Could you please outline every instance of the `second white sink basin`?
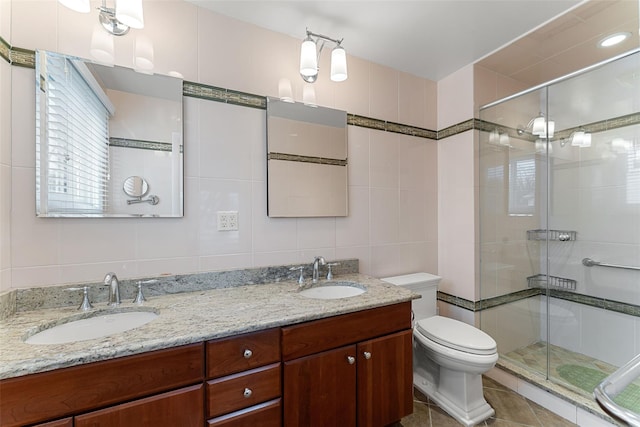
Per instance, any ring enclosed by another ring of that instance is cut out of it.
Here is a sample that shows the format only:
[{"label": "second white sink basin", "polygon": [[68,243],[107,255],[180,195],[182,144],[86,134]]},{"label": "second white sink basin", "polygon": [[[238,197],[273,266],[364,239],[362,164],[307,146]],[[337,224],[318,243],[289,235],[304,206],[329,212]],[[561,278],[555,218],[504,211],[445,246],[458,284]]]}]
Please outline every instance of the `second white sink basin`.
[{"label": "second white sink basin", "polygon": [[363,294],[366,290],[356,283],[354,282],[334,282],[331,284],[314,286],[310,288],[300,291],[300,295],[310,298],[317,299],[339,299],[351,297]]},{"label": "second white sink basin", "polygon": [[99,338],[133,329],[143,325],[153,320],[158,316],[156,313],[147,311],[134,311],[130,312],[124,312],[101,314],[91,317],[68,322],[54,327],[48,328],[29,337],[24,341],[29,344],[62,344]]}]

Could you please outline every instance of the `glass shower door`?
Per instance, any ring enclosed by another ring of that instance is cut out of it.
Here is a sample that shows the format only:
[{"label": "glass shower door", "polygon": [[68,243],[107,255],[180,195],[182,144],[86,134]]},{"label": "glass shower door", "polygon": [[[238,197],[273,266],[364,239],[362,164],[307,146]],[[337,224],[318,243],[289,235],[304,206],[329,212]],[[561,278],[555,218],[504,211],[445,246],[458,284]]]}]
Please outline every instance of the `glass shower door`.
[{"label": "glass shower door", "polygon": [[547,378],[547,353],[546,278],[547,180],[548,166],[547,157],[549,129],[546,119],[547,89],[543,88],[484,109],[480,113],[481,125],[479,158],[480,264],[481,298],[487,308],[481,311],[481,328],[496,340],[501,359]]},{"label": "glass shower door", "polygon": [[[640,267],[640,53],[636,53],[548,87],[549,117],[555,120],[560,131],[554,136],[549,161],[549,199],[548,216],[550,229],[576,233],[576,238],[563,241],[549,241],[548,248],[549,275],[567,280],[568,287],[549,287],[549,378],[590,397],[598,382],[640,352],[640,270],[599,266],[583,260],[589,259],[606,264]],[[640,413],[640,386],[630,389],[638,396],[621,396]]]}]

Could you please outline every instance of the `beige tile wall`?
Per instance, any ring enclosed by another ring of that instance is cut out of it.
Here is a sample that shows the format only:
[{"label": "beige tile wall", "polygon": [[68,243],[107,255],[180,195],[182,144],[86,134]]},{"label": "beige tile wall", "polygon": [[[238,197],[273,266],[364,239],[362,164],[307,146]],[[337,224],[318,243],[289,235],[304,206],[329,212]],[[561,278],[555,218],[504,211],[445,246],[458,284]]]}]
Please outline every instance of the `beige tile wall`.
[{"label": "beige tile wall", "polygon": [[[34,70],[12,66],[11,73],[13,134],[10,142],[3,138],[1,150],[13,149],[12,165],[3,165],[4,173],[11,172],[12,216],[1,221],[11,226],[11,263],[2,270],[13,278],[1,281],[1,289],[99,280],[111,269],[123,277],[216,270],[288,263],[308,263],[317,253],[329,258],[359,258],[361,271],[378,277],[420,271],[438,272],[437,225],[437,145],[435,141],[349,126],[349,216],[344,218],[292,219],[266,217],[265,111],[185,97],[184,113],[185,169],[185,217],[180,219],[70,219],[36,218],[34,211]],[[278,81],[285,77],[291,80],[295,100],[302,99],[303,82],[297,72],[300,40],[254,27],[201,9],[182,1],[144,2],[146,27],[138,31],[154,40],[156,72],[180,71],[185,79],[261,95],[278,96]],[[328,81],[328,54],[321,59],[320,77],[315,85],[317,103],[357,114],[434,129],[436,124],[437,86],[432,82],[349,56],[349,79],[341,84]],[[93,14],[77,14],[52,1],[12,1],[12,45],[28,49],[43,48],[88,58],[90,34],[98,17]],[[215,217],[218,210],[238,210],[240,229],[236,232],[217,232]],[[116,40],[116,64],[131,67],[134,31]],[[5,206],[9,198],[4,192],[1,200]]]}]

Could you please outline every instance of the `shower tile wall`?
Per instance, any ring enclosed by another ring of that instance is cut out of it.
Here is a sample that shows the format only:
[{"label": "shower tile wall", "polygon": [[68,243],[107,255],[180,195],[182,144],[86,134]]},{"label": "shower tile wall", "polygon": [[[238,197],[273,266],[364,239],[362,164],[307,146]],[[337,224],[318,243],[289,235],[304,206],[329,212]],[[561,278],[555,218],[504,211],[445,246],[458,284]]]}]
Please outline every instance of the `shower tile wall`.
[{"label": "shower tile wall", "polygon": [[[185,217],[180,219],[35,219],[34,209],[34,70],[9,65],[2,61],[0,79],[14,91],[11,98],[2,96],[2,106],[11,114],[2,114],[2,133],[10,116],[13,136],[1,139],[2,186],[9,186],[0,193],[0,224],[11,225],[11,233],[2,232],[1,243],[11,251],[11,262],[5,249],[0,256],[0,290],[99,279],[111,269],[126,277],[308,262],[318,253],[330,258],[360,258],[361,272],[379,276],[420,270],[438,272],[437,227],[437,144],[426,139],[349,126],[349,166],[350,216],[343,218],[297,219],[267,218],[266,213],[265,111],[186,97],[184,106],[185,170]],[[156,72],[180,71],[187,80],[268,96],[277,96],[279,78],[290,79],[295,98],[301,100],[303,84],[296,70],[300,40],[260,29],[198,8],[184,1],[145,2],[145,34],[154,41]],[[314,86],[318,103],[357,114],[432,129],[436,129],[436,83],[349,56],[349,79],[342,83],[330,82],[328,73],[322,73]],[[97,20],[93,14],[77,14],[52,1],[0,2],[2,8],[11,7],[11,30],[2,27],[1,36],[19,48],[42,48],[89,58],[89,39]],[[239,210],[240,229],[236,232],[217,233],[214,214],[219,210]],[[131,67],[134,36],[115,39],[116,64]],[[329,55],[326,51],[319,66],[328,71]],[[7,162],[3,153],[13,150],[12,163]],[[13,203],[13,215],[9,218],[9,202]]]}]

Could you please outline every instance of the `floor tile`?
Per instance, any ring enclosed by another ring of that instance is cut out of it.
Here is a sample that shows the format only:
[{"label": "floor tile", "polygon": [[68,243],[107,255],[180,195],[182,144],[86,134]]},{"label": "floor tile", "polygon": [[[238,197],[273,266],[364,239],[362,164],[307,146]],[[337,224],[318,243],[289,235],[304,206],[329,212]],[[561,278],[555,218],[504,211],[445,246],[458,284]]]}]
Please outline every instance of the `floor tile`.
[{"label": "floor tile", "polygon": [[[575,425],[541,406],[521,396],[499,383],[487,377],[483,377],[483,388],[485,397],[490,405],[496,410],[496,415],[477,425],[481,427],[570,427]],[[430,400],[418,390],[414,388],[414,413],[392,427],[460,427],[459,423]]]},{"label": "floor tile", "polygon": [[525,398],[512,391],[506,391],[489,388],[484,388],[484,394],[487,401],[496,411],[495,419],[518,423],[523,425],[541,427],[541,424]]}]

